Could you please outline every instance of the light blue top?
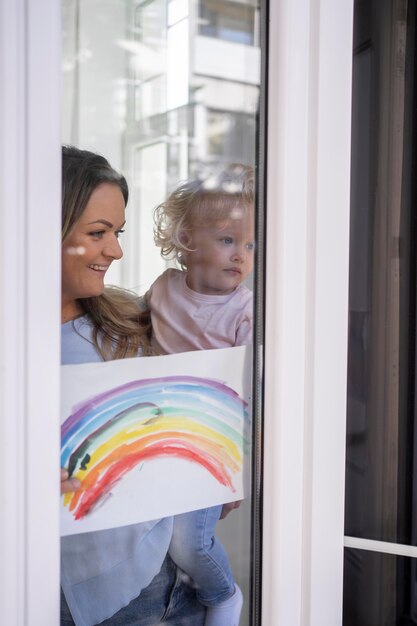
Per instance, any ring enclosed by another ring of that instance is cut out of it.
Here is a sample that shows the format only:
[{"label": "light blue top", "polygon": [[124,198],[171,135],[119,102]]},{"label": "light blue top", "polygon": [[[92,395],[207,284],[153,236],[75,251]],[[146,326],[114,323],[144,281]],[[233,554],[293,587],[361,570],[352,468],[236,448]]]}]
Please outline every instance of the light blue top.
[{"label": "light blue top", "polygon": [[[113,529],[70,536],[61,538],[61,584],[74,621],[77,626],[92,626],[110,617],[139,595],[140,591],[148,585],[159,571],[166,555],[172,534],[173,517]],[[61,361],[63,365],[90,362],[97,362],[102,360],[91,341],[92,329],[87,317],[85,316],[62,325],[61,344]]]}]

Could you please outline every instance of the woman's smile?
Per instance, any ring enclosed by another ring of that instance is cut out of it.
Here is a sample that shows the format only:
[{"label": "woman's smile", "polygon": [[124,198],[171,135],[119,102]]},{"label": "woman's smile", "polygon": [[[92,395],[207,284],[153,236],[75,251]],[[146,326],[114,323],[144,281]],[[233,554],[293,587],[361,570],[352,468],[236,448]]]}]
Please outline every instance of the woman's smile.
[{"label": "woman's smile", "polygon": [[106,272],[110,266],[110,264],[108,265],[89,265],[88,267],[93,270],[96,271],[102,272]]}]

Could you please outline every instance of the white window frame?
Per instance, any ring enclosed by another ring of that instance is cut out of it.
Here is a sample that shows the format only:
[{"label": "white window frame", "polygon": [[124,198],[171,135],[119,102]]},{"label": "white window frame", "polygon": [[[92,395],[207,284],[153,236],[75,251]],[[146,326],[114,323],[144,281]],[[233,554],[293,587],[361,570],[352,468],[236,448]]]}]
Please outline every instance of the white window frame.
[{"label": "white window frame", "polygon": [[[265,373],[265,434],[262,623],[286,626],[336,626],[341,623],[343,536],[349,205],[350,126],[353,0],[270,0],[269,41],[266,304]],[[0,269],[0,453],[1,472],[0,537],[0,596],[3,623],[18,626],[55,626],[59,623],[58,452],[60,289],[60,58],[61,44],[60,3],[56,0],[0,0],[0,77],[3,88],[0,95],[1,264]]]},{"label": "white window frame", "polygon": [[350,167],[353,0],[272,0],[270,4],[267,157],[266,297],[263,554],[262,597],[262,624],[284,626],[336,626],[342,623],[345,445]]},{"label": "white window frame", "polygon": [[59,621],[59,518],[58,512],[59,456],[60,271],[60,126],[59,122],[60,96],[60,53],[61,43],[59,2],[50,1],[0,0],[0,192],[1,215],[0,220],[0,470],[1,492],[0,517],[0,602],[2,623],[17,626],[57,625]]}]

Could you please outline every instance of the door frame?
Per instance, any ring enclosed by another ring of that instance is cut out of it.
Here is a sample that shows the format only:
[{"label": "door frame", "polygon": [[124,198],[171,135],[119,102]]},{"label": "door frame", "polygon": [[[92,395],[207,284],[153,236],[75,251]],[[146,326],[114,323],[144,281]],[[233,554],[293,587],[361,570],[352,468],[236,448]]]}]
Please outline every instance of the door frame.
[{"label": "door frame", "polygon": [[[267,193],[264,441],[262,623],[307,626],[334,626],[341,623],[342,585],[347,328],[351,80],[353,0],[271,0],[269,7],[269,44],[267,100]],[[0,311],[1,332],[0,353],[0,450],[3,501],[0,506],[2,557],[0,565],[2,612],[5,623],[54,626],[59,622],[59,542],[58,479],[59,448],[60,224],[60,69],[61,39],[60,6],[56,1],[0,0],[0,80],[7,87],[0,95],[1,146]]]},{"label": "door frame", "polygon": [[280,0],[269,4],[269,60],[267,134],[267,195],[266,264],[264,474],[262,609],[263,623],[290,626],[338,626],[342,621],[346,392],[348,288],[353,1],[315,0]]},{"label": "door frame", "polygon": [[1,500],[0,509],[1,573],[0,596],[3,623],[19,626],[56,625],[59,621],[59,482],[60,278],[60,168],[60,60],[61,38],[59,3],[48,0],[33,2],[0,0],[0,128],[0,190],[1,200],[0,233],[0,428]]}]

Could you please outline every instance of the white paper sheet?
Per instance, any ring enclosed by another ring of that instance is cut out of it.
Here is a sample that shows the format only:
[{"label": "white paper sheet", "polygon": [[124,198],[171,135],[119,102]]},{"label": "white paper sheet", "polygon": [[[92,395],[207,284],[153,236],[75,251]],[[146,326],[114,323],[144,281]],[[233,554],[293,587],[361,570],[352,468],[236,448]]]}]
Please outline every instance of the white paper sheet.
[{"label": "white paper sheet", "polygon": [[250,468],[251,351],[247,346],[224,349],[192,352],[166,356],[126,359],[101,363],[62,366],[62,399],[61,408],[62,436],[61,464],[82,481],[82,488],[77,495],[63,496],[61,510],[61,534],[66,535],[124,525],[158,518],[241,499],[248,493]]}]

